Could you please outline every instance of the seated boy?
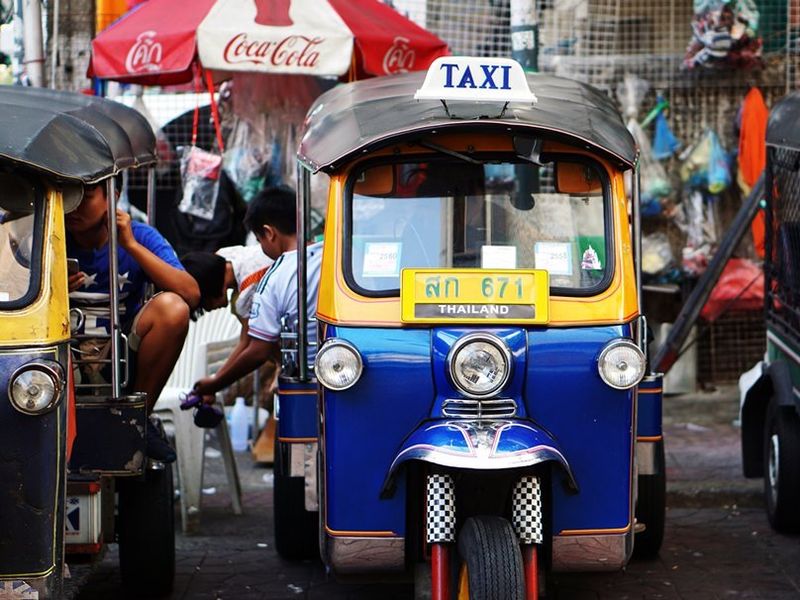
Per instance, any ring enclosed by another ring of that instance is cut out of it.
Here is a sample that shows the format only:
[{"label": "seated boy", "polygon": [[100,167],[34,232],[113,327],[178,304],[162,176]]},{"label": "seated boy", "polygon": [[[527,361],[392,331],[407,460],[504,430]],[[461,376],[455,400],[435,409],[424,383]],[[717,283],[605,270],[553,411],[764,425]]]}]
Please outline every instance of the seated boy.
[{"label": "seated boy", "polygon": [[[204,378],[195,383],[194,391],[205,396],[213,394],[229,385],[271,359],[280,365],[280,347],[279,342],[282,317],[286,317],[290,323],[297,319],[297,250],[295,192],[285,186],[263,190],[250,202],[244,224],[255,234],[264,253],[275,262],[260,281],[253,297],[248,324],[247,337],[240,352],[231,355],[226,362],[214,376]],[[307,293],[307,313],[309,320],[315,316],[316,311],[322,243],[306,247],[308,280]],[[316,340],[316,324],[309,323],[308,338],[312,342]]]},{"label": "seated boy", "polygon": [[[117,208],[119,313],[122,331],[128,336],[129,347],[136,355],[135,377],[132,390],[146,393],[147,409],[149,414],[175,365],[188,329],[190,311],[199,303],[200,295],[197,283],[183,268],[169,243],[150,225],[130,221],[130,215]],[[98,185],[85,187],[84,196],[79,206],[65,217],[67,256],[79,260],[80,271],[68,277],[71,305],[80,308],[85,314],[84,334],[108,335],[109,331],[109,235],[107,218],[108,206],[105,181]],[[176,456],[148,419],[147,430],[148,457],[171,462]],[[148,283],[153,283],[159,292],[146,302],[144,296]]]}]

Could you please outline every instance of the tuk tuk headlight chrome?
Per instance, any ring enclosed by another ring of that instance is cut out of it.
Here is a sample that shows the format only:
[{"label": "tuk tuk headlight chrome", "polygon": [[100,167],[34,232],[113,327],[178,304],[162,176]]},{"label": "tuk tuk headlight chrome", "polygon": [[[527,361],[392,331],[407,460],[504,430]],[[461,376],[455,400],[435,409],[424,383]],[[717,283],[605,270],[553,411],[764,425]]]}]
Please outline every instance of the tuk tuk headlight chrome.
[{"label": "tuk tuk headlight chrome", "polygon": [[511,373],[511,352],[503,341],[493,335],[482,333],[474,333],[463,336],[455,343],[449,353],[447,361],[450,378],[454,386],[467,397],[479,399],[491,396],[503,388],[508,381]]},{"label": "tuk tuk headlight chrome", "polygon": [[331,338],[323,344],[315,359],[315,373],[319,382],[327,388],[334,391],[341,391],[352,387],[359,379],[363,370],[363,364],[360,354],[352,344],[343,340]]},{"label": "tuk tuk headlight chrome", "polygon": [[628,340],[613,340],[603,348],[598,360],[598,371],[603,381],[612,388],[619,389],[628,389],[637,385],[645,375],[646,359],[641,349],[634,343]]},{"label": "tuk tuk headlight chrome", "polygon": [[15,409],[25,414],[34,415],[46,412],[55,405],[63,390],[65,383],[63,370],[59,364],[51,361],[41,361],[26,364],[16,370],[9,380],[8,395],[12,405]]}]

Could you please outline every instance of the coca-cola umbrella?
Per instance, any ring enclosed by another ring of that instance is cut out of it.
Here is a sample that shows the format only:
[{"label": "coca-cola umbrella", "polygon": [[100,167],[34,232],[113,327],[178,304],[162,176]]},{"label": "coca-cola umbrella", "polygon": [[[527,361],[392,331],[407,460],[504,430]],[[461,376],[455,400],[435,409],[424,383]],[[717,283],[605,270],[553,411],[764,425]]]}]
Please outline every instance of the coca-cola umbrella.
[{"label": "coca-cola umbrella", "polygon": [[191,82],[194,64],[199,61],[203,68],[217,72],[242,71],[343,77],[353,80],[371,76],[426,69],[435,58],[449,54],[447,45],[433,34],[418,26],[378,0],[148,0],[125,15],[93,40],[89,76],[147,85],[165,85]]}]

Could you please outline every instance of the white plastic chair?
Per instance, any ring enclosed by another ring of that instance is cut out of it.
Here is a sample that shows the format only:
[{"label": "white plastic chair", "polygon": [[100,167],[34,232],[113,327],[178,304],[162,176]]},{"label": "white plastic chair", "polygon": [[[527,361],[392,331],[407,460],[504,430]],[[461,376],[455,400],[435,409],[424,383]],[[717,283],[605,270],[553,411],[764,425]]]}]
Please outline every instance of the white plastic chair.
[{"label": "white plastic chair", "polygon": [[[182,526],[184,533],[196,532],[199,525],[203,472],[205,429],[194,426],[192,410],[182,411],[180,407],[180,396],[190,390],[195,381],[216,371],[224,362],[237,343],[241,328],[239,321],[229,310],[218,309],[204,314],[191,324],[179,358],[154,408],[154,412],[168,425],[174,429],[178,469]],[[231,495],[234,514],[242,514],[240,485],[226,421],[224,418],[217,429]]]}]

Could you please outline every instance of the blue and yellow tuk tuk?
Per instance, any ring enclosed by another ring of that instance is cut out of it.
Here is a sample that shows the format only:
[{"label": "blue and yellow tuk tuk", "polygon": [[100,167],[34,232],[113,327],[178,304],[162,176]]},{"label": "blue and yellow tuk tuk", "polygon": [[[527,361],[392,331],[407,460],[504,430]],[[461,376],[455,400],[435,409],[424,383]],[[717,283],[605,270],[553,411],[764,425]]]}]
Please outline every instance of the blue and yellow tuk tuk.
[{"label": "blue and yellow tuk tuk", "polygon": [[[111,342],[109,356],[88,358],[79,351],[77,330],[84,315],[69,306],[64,216],[80,204],[85,186],[102,183],[108,186],[110,247],[116,248],[115,176],[123,170],[155,164],[155,136],[148,122],[137,111],[108,100],[41,89],[0,86],[0,262],[3,274],[0,283],[0,555],[0,583],[7,598],[61,598],[64,593],[65,558],[78,557],[84,562],[99,557],[106,542],[119,541],[122,578],[127,589],[157,597],[171,589],[174,571],[174,523],[172,477],[170,466],[148,460],[145,454],[145,401],[141,395],[126,391],[129,361],[120,338],[116,285],[110,286]],[[91,361],[108,365],[110,383],[75,382],[73,366]],[[110,252],[110,281],[117,281],[117,253]]]},{"label": "blue and yellow tuk tuk", "polygon": [[341,85],[321,96],[308,113],[298,155],[298,237],[306,240],[312,174],[324,171],[330,178],[317,313],[318,346],[309,349],[305,315],[307,268],[299,252],[299,324],[289,337],[287,355],[295,367],[280,378],[275,499],[278,550],[289,556],[308,554],[318,546],[323,562],[340,578],[414,577],[417,598],[536,598],[556,571],[611,571],[625,566],[635,547],[640,554],[657,554],[663,537],[665,480],[661,420],[661,378],[647,372],[645,328],[640,302],[637,148],[610,99],[586,84],[547,75],[526,73],[509,59],[439,58],[428,71]]}]

